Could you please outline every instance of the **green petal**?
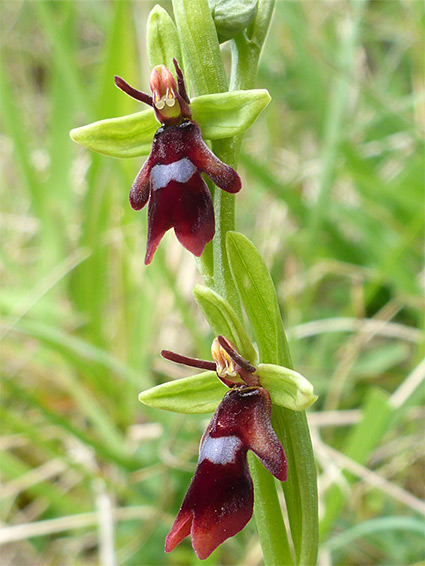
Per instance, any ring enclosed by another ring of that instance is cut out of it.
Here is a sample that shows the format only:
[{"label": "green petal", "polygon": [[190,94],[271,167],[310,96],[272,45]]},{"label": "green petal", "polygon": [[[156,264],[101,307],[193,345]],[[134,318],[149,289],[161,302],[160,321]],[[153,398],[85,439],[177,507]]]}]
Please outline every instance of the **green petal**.
[{"label": "green petal", "polygon": [[313,385],[305,378],[300,374],[288,368],[272,364],[260,364],[257,370],[261,383],[270,393],[273,403],[295,411],[301,411],[306,409],[312,405],[318,398],[313,391]]},{"label": "green petal", "polygon": [[214,412],[228,389],[220,382],[215,372],[209,371],[189,377],[180,379],[162,384],[148,390],[144,391],[139,394],[139,401],[151,407],[176,412],[191,414],[198,414]]},{"label": "green petal", "polygon": [[236,347],[237,351],[254,366],[258,360],[258,355],[243,326],[235,312],[229,303],[217,293],[208,287],[200,285],[196,285],[193,292],[196,301],[202,310],[209,324],[216,335],[220,334],[232,341]]},{"label": "green petal", "polygon": [[[127,157],[134,157],[149,154],[154,134],[159,127],[152,108],[141,112],[117,118],[103,120],[78,128],[71,130],[70,135],[73,140],[87,148],[109,156],[122,158]],[[194,98],[191,105],[194,119],[200,124],[204,138],[212,140],[230,137],[242,133],[249,128],[270,101],[270,96],[267,90],[258,90],[236,91],[201,96]]]}]

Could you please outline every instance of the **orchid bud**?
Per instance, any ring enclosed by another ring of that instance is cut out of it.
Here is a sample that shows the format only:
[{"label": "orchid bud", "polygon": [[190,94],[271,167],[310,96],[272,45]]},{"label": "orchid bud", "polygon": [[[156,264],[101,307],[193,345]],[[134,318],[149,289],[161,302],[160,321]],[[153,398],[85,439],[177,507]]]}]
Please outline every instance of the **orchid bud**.
[{"label": "orchid bud", "polygon": [[220,44],[235,37],[251,24],[255,16],[257,9],[257,0],[208,0],[209,5],[216,29]]}]

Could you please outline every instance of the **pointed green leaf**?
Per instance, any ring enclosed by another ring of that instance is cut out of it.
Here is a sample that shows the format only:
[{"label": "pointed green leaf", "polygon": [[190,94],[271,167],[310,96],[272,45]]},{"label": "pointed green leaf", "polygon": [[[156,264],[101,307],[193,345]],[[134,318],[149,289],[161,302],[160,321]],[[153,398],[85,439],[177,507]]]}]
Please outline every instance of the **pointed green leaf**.
[{"label": "pointed green leaf", "polygon": [[[71,130],[70,135],[73,140],[87,148],[112,157],[125,158],[147,155],[150,151],[154,134],[159,127],[152,108],[141,112],[117,118],[103,120],[78,128]],[[230,137],[242,133],[249,128],[270,101],[270,96],[267,90],[249,90],[247,91],[235,91],[201,96],[193,99],[192,104],[193,118],[200,124],[204,138],[212,140]]]},{"label": "pointed green leaf", "polygon": [[208,287],[200,285],[196,285],[193,292],[196,301],[202,310],[215,335],[222,335],[232,341],[236,347],[237,351],[255,366],[258,360],[258,355],[243,326],[235,312],[229,303],[217,293]]},{"label": "pointed green leaf", "polygon": [[260,377],[261,384],[269,391],[274,404],[296,411],[301,411],[307,409],[317,400],[318,396],[313,393],[313,385],[299,373],[285,367],[272,364],[258,364],[257,372]]},{"label": "pointed green leaf", "polygon": [[216,372],[208,371],[197,375],[165,383],[140,393],[139,400],[143,403],[151,407],[176,412],[191,414],[200,414],[214,412],[228,390],[217,377]]},{"label": "pointed green leaf", "polygon": [[177,30],[174,23],[166,10],[159,5],[155,5],[149,15],[147,23],[147,48],[149,64],[152,69],[157,65],[163,64],[172,72],[174,71],[173,58],[176,58],[181,67],[182,59],[179,39]]},{"label": "pointed green leaf", "polygon": [[259,348],[260,358],[263,362],[281,364],[288,367],[292,365],[273,282],[264,261],[252,242],[243,235],[236,232],[227,232],[227,248],[232,275],[249,319],[254,328]]},{"label": "pointed green leaf", "polygon": [[[275,405],[272,419],[274,427],[285,448],[288,462],[288,481],[282,484],[287,505],[292,537],[297,557],[297,564],[315,564],[317,559],[318,533],[317,476],[308,425],[305,412],[297,412]],[[233,278],[244,307],[255,332],[261,360],[265,362],[290,367],[292,363],[273,282],[264,261],[255,246],[242,234],[234,232],[227,232],[227,250]]]}]

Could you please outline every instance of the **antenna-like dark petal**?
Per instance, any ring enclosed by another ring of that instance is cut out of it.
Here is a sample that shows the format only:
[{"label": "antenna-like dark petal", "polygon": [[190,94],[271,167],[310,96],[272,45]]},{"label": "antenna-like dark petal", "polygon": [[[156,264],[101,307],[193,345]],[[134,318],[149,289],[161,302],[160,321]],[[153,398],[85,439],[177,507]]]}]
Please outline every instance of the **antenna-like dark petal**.
[{"label": "antenna-like dark petal", "polygon": [[216,372],[216,365],[214,362],[187,357],[167,350],[161,350],[161,356],[170,361],[188,366],[212,371]]},{"label": "antenna-like dark petal", "polygon": [[189,104],[190,104],[190,100],[187,94],[186,87],[182,71],[181,70],[176,59],[174,57],[173,62],[175,67],[177,78],[178,88],[180,96]]},{"label": "antenna-like dark petal", "polygon": [[146,104],[153,107],[153,100],[151,96],[143,92],[137,90],[130,86],[125,80],[118,76],[115,76],[114,79],[116,86],[123,91],[128,95],[133,98]]}]

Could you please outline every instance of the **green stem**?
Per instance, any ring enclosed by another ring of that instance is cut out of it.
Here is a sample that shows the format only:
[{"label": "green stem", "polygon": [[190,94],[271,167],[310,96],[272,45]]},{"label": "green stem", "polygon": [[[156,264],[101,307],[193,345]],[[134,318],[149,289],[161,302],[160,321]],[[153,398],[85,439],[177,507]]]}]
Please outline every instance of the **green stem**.
[{"label": "green stem", "polygon": [[[274,0],[259,0],[256,17],[249,30],[240,34],[231,42],[232,48],[232,66],[229,90],[243,90],[255,88],[258,65],[262,47],[267,33],[274,7]],[[214,196],[214,207],[217,220],[217,231],[214,243],[214,261],[215,269],[214,274],[215,290],[229,301],[237,313],[241,315],[239,297],[231,273],[226,250],[226,232],[234,230],[235,223],[235,201],[234,196],[222,191],[216,190]],[[213,145],[214,153],[224,161],[236,169],[243,135],[229,139],[216,141]]]},{"label": "green stem", "polygon": [[[207,0],[173,0],[173,8],[185,63],[185,67],[189,73],[190,82],[193,86],[197,95],[209,94],[228,90],[226,77],[220,51],[217,35],[208,4]],[[241,316],[241,311],[238,296],[229,268],[225,246],[225,238],[227,231],[234,230],[235,222],[235,196],[219,190],[214,190],[213,195],[216,220],[216,232],[213,242],[213,251],[209,247],[198,262],[201,274],[206,275],[205,280],[206,284],[211,285],[211,268],[213,265],[213,279],[214,289],[228,300],[237,313]],[[220,159],[235,168],[238,160],[233,137],[225,140],[218,140],[212,144],[213,151]]]},{"label": "green stem", "polygon": [[[216,233],[213,241],[214,273],[214,289],[222,296],[227,299],[237,314],[242,318],[242,313],[239,298],[231,273],[226,250],[226,233],[235,229],[235,196],[224,191],[215,189],[213,197],[216,222]],[[236,138],[227,138],[229,139],[217,140],[212,144],[212,148],[215,154],[224,162],[236,169],[237,165]]]},{"label": "green stem", "polygon": [[263,552],[264,562],[267,566],[289,566],[293,564],[292,556],[279,502],[274,478],[264,467],[253,454],[249,453],[248,457],[249,461],[249,465],[254,485],[254,513],[258,532]]},{"label": "green stem", "polygon": [[[227,91],[227,83],[214,24],[210,12],[207,0],[173,0],[173,7],[186,68],[189,73],[190,81],[197,95]],[[252,455],[250,459],[250,467],[255,488],[255,516],[266,565],[292,565],[293,561],[276,489],[275,480]],[[213,193],[216,222],[216,233],[213,243],[213,269],[215,290],[229,302],[242,319],[239,297],[230,269],[226,248],[226,233],[235,229],[235,196],[217,189]],[[274,0],[259,0],[256,20],[246,34],[242,34],[233,42],[232,61],[231,90],[245,89],[254,87],[260,53],[272,15]],[[242,136],[216,141],[211,145],[214,153],[224,162],[236,168]],[[198,264],[202,275],[206,274],[205,282],[210,286],[211,280],[211,250],[207,249]]]},{"label": "green stem", "polygon": [[[297,412],[274,405],[272,419],[274,429],[286,451],[288,466],[288,480],[282,484],[288,511],[288,515],[298,564],[309,565],[315,564],[317,558],[318,538],[318,509],[317,484],[315,464],[305,412]],[[292,368],[292,362],[273,282],[265,263],[255,246],[242,234],[234,232],[227,235],[228,252],[231,262],[231,269],[246,313],[255,333],[261,361]]]},{"label": "green stem", "polygon": [[[276,406],[273,409],[273,426],[287,452],[289,464],[288,481],[282,485],[288,509],[288,515],[298,564],[312,565],[316,563],[318,544],[318,512],[317,475],[308,425],[305,413],[298,413]],[[255,88],[255,80],[260,52],[267,33],[274,5],[274,0],[259,0],[257,16],[251,28],[245,33],[238,36],[232,43],[232,58],[231,89],[248,88]],[[293,369],[291,356],[285,333],[282,326],[282,331],[279,351],[276,356],[262,358],[263,362],[275,363]],[[261,341],[268,339],[263,336],[259,343],[261,351]]]}]

